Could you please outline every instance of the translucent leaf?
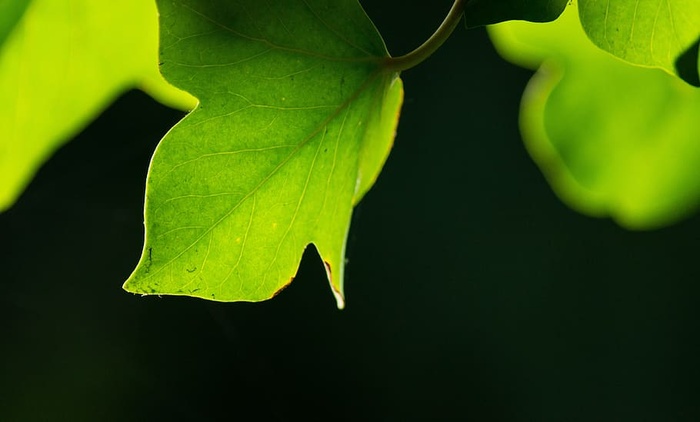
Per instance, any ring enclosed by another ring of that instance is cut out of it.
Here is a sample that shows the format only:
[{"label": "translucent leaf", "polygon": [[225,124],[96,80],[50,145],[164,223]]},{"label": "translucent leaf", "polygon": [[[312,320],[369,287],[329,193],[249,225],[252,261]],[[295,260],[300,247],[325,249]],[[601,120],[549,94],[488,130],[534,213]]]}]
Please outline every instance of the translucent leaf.
[{"label": "translucent leaf", "polygon": [[391,148],[402,97],[402,84],[397,74],[381,68],[387,53],[380,36],[355,0],[288,0],[284,1],[166,0],[158,2],[161,17],[163,74],[170,82],[196,96],[201,104],[166,135],[155,153],[148,176],[145,213],[146,237],[143,256],[124,288],[135,293],[186,295],[222,301],[257,301],[270,298],[292,280],[306,245],[313,243],[323,259],[339,308],[344,304],[343,290],[344,250],[352,209],[374,182]]},{"label": "translucent leaf", "polygon": [[601,48],[634,64],[659,68],[681,77],[693,85],[700,85],[698,54],[700,43],[700,0],[646,0],[624,1],[600,0],[579,0],[581,21],[586,32],[592,41]]},{"label": "translucent leaf", "polygon": [[524,140],[531,154],[561,198],[579,211],[598,216],[610,215],[623,225],[632,228],[652,228],[675,221],[697,207],[700,197],[700,123],[700,91],[663,71],[630,65],[602,51],[592,44],[583,31],[575,8],[569,8],[556,22],[545,24],[514,22],[496,25],[490,28],[492,38],[502,56],[521,65],[539,69],[529,84],[522,102],[521,123]]},{"label": "translucent leaf", "polygon": [[157,69],[157,16],[154,1],[126,0],[118,2],[104,2],[89,0],[33,0],[21,20],[8,37],[0,52],[0,173],[0,212],[14,202],[38,168],[58,147],[76,134],[120,93],[134,87],[142,88],[164,103],[181,108],[192,108],[195,101],[189,96],[176,90],[162,79]]}]

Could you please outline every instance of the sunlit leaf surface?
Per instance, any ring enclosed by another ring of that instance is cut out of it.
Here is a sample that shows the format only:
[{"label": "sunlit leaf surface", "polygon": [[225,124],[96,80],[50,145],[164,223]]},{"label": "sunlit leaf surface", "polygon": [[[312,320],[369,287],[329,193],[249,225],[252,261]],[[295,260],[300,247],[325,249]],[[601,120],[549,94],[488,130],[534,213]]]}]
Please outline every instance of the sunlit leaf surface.
[{"label": "sunlit leaf surface", "polygon": [[378,33],[355,0],[291,0],[270,2],[257,0],[158,1],[161,17],[163,73],[170,82],[198,97],[201,105],[170,131],[158,147],[148,175],[146,205],[146,239],[143,256],[124,288],[135,293],[186,295],[224,301],[257,301],[270,298],[293,279],[304,249],[312,242],[320,253],[339,306],[343,306],[344,249],[352,208],[373,184],[390,150],[402,97],[402,86],[397,74],[382,69],[382,61],[388,54]]},{"label": "sunlit leaf surface", "polygon": [[[194,100],[165,83],[157,69],[157,16],[154,1],[124,0],[117,2],[105,2],[89,0],[32,0],[20,21],[9,34],[0,51],[0,165],[0,212],[14,202],[41,164],[62,144],[75,135],[119,94],[130,88],[140,87],[167,105],[184,108],[194,107]],[[17,16],[17,5],[10,1]],[[0,23],[8,17],[2,16]]]},{"label": "sunlit leaf surface", "polygon": [[569,7],[557,22],[546,24],[515,22],[496,25],[490,28],[492,39],[503,56],[520,65],[539,69],[527,88],[522,105],[521,122],[524,140],[530,152],[562,199],[578,210],[592,215],[611,216],[624,226],[635,228],[652,228],[675,221],[697,207],[700,193],[700,91],[677,78],[660,70],[632,66],[602,51],[590,42],[582,30],[575,8]]},{"label": "sunlit leaf surface", "polygon": [[691,84],[700,85],[698,70],[698,51],[700,47],[700,1],[696,0],[578,0],[580,5],[580,16],[583,27],[592,41],[601,48],[632,63],[660,68],[682,77]]}]

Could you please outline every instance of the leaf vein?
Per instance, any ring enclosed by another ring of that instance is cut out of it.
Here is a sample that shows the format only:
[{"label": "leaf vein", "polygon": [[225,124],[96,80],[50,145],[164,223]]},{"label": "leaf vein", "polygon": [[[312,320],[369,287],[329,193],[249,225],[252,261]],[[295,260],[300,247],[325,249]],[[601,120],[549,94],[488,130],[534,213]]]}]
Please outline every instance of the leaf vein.
[{"label": "leaf vein", "polygon": [[187,5],[180,3],[186,9],[228,32],[240,38],[250,41],[258,42],[277,50],[323,59],[330,61],[341,62],[377,62],[383,59],[372,54],[361,57],[340,57],[330,56],[306,50],[288,47],[276,44],[273,42],[264,38],[253,37],[242,33],[226,25]]},{"label": "leaf vein", "polygon": [[[172,278],[172,264],[184,254],[201,241],[204,237],[218,226],[234,212],[263,186],[307,144],[312,139],[362,93],[373,82],[382,74],[381,69],[377,69],[368,75],[364,82],[341,104],[331,113],[321,123],[296,145],[294,149],[283,159],[255,186],[250,191],[218,219],[211,224],[201,235],[197,237],[187,246],[174,256],[164,263],[162,267],[150,272],[144,276],[144,279],[150,279],[159,273],[164,269],[169,267]],[[204,16],[204,15],[186,6],[189,9],[198,14]],[[216,25],[221,25],[213,21]],[[240,151],[236,151],[235,153],[240,153]],[[173,172],[172,168],[169,172]]]}]

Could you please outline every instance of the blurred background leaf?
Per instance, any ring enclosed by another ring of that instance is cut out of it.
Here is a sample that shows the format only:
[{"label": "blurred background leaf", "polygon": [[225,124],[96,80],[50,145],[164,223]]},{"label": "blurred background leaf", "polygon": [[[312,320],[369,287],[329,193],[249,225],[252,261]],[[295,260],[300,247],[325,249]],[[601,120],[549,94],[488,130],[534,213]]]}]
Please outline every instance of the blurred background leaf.
[{"label": "blurred background leaf", "polygon": [[[194,99],[172,87],[163,80],[158,71],[157,54],[157,19],[155,1],[128,0],[112,3],[106,3],[87,0],[33,0],[22,17],[8,37],[0,53],[0,132],[0,211],[7,209],[23,190],[39,167],[58,147],[80,131],[120,94],[131,88],[137,87],[146,91],[159,101],[172,107],[186,109],[194,107]],[[21,5],[10,2],[9,8],[17,15]]]},{"label": "blurred background leaf", "polygon": [[578,19],[575,7],[570,7],[556,22],[545,24],[533,24],[522,22],[503,23],[490,28],[491,37],[499,51],[505,58],[523,66],[540,69],[529,84],[522,102],[521,127],[527,147],[559,196],[577,210],[591,215],[610,216],[627,228],[651,228],[675,222],[695,209],[700,199],[700,123],[700,91],[661,70],[630,65],[597,48],[586,36]]},{"label": "blurred background leaf", "polygon": [[545,22],[555,20],[562,12],[566,6],[569,0],[476,0],[472,0],[467,2],[465,9],[465,19],[467,26],[471,27],[492,24],[510,20],[524,20],[534,22]]},{"label": "blurred background leaf", "polygon": [[19,20],[20,20],[31,0],[2,0],[0,3],[0,48]]}]

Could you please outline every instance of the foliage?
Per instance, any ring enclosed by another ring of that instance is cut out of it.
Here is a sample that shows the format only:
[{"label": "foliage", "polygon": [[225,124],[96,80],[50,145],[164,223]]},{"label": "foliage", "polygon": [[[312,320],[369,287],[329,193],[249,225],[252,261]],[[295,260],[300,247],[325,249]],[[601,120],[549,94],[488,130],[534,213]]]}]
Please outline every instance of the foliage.
[{"label": "foliage", "polygon": [[7,1],[0,4],[0,48],[22,17],[26,9],[30,2],[30,0],[18,0],[13,2]]},{"label": "foliage", "polygon": [[580,0],[580,18],[584,29],[591,40],[599,47],[629,62],[643,66],[658,67],[681,77],[691,84],[700,85],[700,79],[698,75],[698,50],[700,46],[700,2],[693,0],[641,0],[622,2],[617,2],[594,0]]},{"label": "foliage", "polygon": [[[352,209],[374,182],[390,150],[402,100],[401,63],[417,63],[389,57],[382,40],[356,0],[285,0],[272,3],[253,0],[159,0],[161,71],[169,82],[197,97],[198,107],[168,133],[155,153],[147,181],[145,246],[138,266],[124,287],[141,294],[177,294],[217,300],[261,300],[271,297],[293,279],[303,249],[313,242],[323,259],[338,305],[342,308],[344,250]],[[541,22],[563,17],[552,24],[505,23],[490,30],[500,52],[513,62],[540,70],[528,87],[522,109],[522,129],[527,146],[560,196],[577,209],[595,215],[611,215],[627,227],[648,228],[670,223],[691,210],[700,198],[700,184],[692,171],[700,157],[697,118],[700,108],[699,92],[688,84],[698,84],[698,42],[700,38],[700,6],[693,0],[610,2],[580,0],[580,23],[575,2],[543,0],[457,1],[452,11],[466,11],[467,27],[518,19]],[[6,100],[0,110],[0,210],[10,205],[44,159],[125,88],[138,85],[167,104],[191,109],[195,100],[163,81],[156,67],[156,12],[153,2],[136,0],[107,6],[88,1],[36,0],[16,3],[0,22],[0,47],[0,92]],[[440,44],[447,35],[442,27],[429,42]]]},{"label": "foliage", "polygon": [[200,101],[198,108],[168,133],[156,152],[148,176],[146,202],[146,245],[140,264],[125,286],[127,290],[143,294],[164,292],[222,300],[260,300],[269,298],[293,279],[304,248],[312,242],[321,254],[339,307],[343,307],[343,267],[345,243],[352,209],[374,182],[391,146],[403,91],[397,73],[381,66],[388,55],[381,38],[355,1],[289,1],[281,7],[282,12],[260,7],[258,0],[227,4],[213,2],[160,0],[162,27],[162,71],[171,83],[195,95]]},{"label": "foliage", "polygon": [[[88,0],[35,0],[18,3],[8,2],[2,3],[7,10],[0,9],[0,37],[12,24],[14,28],[0,50],[0,129],[0,212],[15,201],[38,168],[58,147],[76,134],[119,94],[133,87],[140,87],[165,104],[184,109],[191,108],[195,103],[189,95],[176,90],[163,80],[157,69],[157,12],[153,2],[138,0],[105,3]],[[23,19],[14,26],[10,16]]]},{"label": "foliage", "polygon": [[562,199],[581,212],[598,216],[611,216],[624,226],[637,229],[657,227],[675,221],[695,208],[700,200],[700,178],[696,175],[700,163],[700,90],[661,70],[630,65],[600,50],[585,36],[574,7],[570,7],[557,21],[543,25],[515,22],[503,23],[490,28],[492,39],[503,56],[516,63],[539,70],[530,83],[523,99],[521,120],[523,137],[530,152]]},{"label": "foliage", "polygon": [[532,1],[514,0],[502,0],[498,1],[486,0],[474,0],[467,3],[465,10],[465,21],[469,27],[491,24],[512,20],[524,20],[534,22],[546,22],[554,20],[560,15],[566,6],[569,0],[536,0]]}]

